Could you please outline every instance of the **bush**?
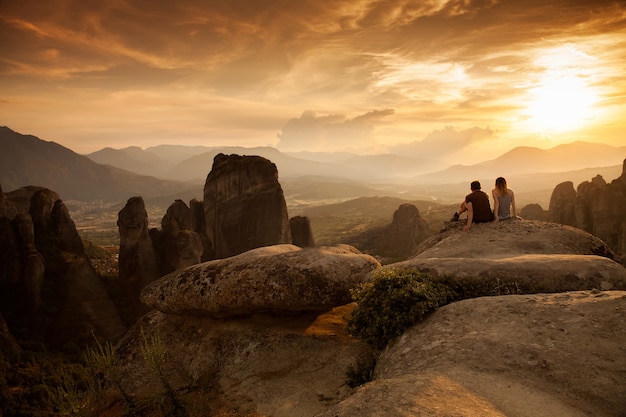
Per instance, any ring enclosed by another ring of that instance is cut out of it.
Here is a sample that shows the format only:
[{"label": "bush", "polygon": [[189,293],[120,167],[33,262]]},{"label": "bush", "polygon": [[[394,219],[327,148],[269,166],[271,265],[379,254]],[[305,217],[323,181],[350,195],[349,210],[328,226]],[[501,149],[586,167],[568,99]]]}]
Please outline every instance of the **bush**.
[{"label": "bush", "polygon": [[457,299],[457,293],[444,283],[434,280],[428,275],[415,270],[405,269],[382,269],[377,272],[373,280],[360,286],[353,291],[352,295],[357,305],[347,323],[347,329],[353,336],[366,342],[376,349],[381,350],[391,341],[402,334],[405,330],[422,320],[439,306],[446,304]]}]

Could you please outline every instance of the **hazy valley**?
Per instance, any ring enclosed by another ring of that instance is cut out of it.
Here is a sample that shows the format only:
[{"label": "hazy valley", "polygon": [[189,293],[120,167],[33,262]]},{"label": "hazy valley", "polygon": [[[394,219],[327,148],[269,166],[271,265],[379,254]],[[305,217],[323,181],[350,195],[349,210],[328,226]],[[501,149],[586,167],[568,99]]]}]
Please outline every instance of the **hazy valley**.
[{"label": "hazy valley", "polygon": [[[82,236],[101,244],[115,244],[117,238],[117,213],[131,196],[142,196],[146,203],[150,224],[157,228],[168,206],[178,198],[188,203],[193,197],[201,201],[204,182],[218,153],[263,156],[276,164],[290,215],[305,215],[310,217],[315,234],[324,243],[333,242],[333,228],[338,236],[368,227],[387,224],[400,203],[413,202],[435,230],[449,218],[450,212],[467,193],[470,180],[479,179],[487,192],[492,188],[495,177],[504,175],[516,194],[518,210],[526,205],[535,203],[547,210],[553,188],[563,181],[572,181],[575,185],[599,175],[609,181],[621,175],[622,162],[626,156],[626,147],[577,142],[545,150],[528,147],[515,148],[495,159],[468,166],[461,165],[445,166],[442,162],[390,154],[361,156],[347,153],[283,153],[274,148],[213,147],[164,145],[143,149],[131,146],[123,149],[106,148],[87,155],[80,155],[55,143],[15,132],[4,126],[0,131],[0,184],[5,192],[27,185],[40,185],[56,191],[66,203]],[[360,198],[358,213],[351,210],[349,200]],[[327,205],[325,210],[312,209]]]}]

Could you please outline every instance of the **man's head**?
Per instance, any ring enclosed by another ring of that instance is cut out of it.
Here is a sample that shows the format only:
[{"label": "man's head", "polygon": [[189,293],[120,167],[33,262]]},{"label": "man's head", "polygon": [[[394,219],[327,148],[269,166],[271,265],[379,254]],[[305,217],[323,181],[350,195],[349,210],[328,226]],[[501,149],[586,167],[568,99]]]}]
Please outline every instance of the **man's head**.
[{"label": "man's head", "polygon": [[471,190],[474,191],[479,190],[481,189],[481,185],[479,181],[475,181],[471,182]]}]

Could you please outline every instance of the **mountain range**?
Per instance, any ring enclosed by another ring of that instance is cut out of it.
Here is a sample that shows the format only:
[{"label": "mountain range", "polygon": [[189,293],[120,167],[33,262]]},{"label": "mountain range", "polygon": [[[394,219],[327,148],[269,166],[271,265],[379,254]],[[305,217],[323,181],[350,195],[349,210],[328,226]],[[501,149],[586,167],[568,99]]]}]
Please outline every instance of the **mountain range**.
[{"label": "mountain range", "polygon": [[285,153],[271,147],[222,147],[163,145],[143,149],[133,146],[121,149],[106,148],[87,155],[80,155],[58,144],[15,132],[7,127],[0,127],[0,186],[7,191],[27,185],[40,185],[55,190],[62,198],[84,201],[123,201],[134,195],[171,200],[177,196],[200,195],[204,181],[211,169],[214,157],[219,153],[263,156],[276,164],[287,200],[291,205],[332,202],[363,196],[385,195],[412,200],[438,201],[444,203],[460,200],[468,191],[470,181],[477,179],[483,182],[483,190],[491,189],[496,176],[505,176],[518,197],[518,202],[547,204],[551,192],[558,183],[570,180],[576,184],[600,174],[608,181],[619,176],[626,153],[626,146],[618,147],[597,143],[575,142],[544,149],[529,147],[517,147],[494,159],[471,165],[457,165],[446,167],[439,161],[387,154],[365,156],[347,153]]},{"label": "mountain range", "polygon": [[34,136],[20,134],[7,127],[0,127],[0,185],[5,192],[29,185],[34,185],[46,187],[56,192],[65,200],[96,201],[124,201],[130,197],[137,195],[152,197],[169,194],[174,195],[195,186],[190,184],[141,175],[109,165],[99,164],[90,159],[56,143],[42,140]]}]

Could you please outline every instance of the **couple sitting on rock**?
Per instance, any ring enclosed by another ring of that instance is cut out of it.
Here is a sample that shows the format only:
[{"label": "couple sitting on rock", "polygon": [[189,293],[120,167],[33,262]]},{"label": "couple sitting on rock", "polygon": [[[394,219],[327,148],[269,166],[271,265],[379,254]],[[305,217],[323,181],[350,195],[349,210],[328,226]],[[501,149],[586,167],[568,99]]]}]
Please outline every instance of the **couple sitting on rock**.
[{"label": "couple sitting on rock", "polygon": [[513,191],[507,187],[506,180],[502,177],[498,177],[495,182],[495,187],[492,191],[494,202],[494,209],[492,212],[488,195],[481,190],[481,185],[479,181],[473,181],[470,186],[472,192],[466,196],[458,211],[454,213],[452,221],[458,221],[461,214],[467,211],[467,223],[464,227],[464,231],[468,231],[471,227],[473,223],[480,223],[503,220],[509,218],[516,217],[515,195]]}]

